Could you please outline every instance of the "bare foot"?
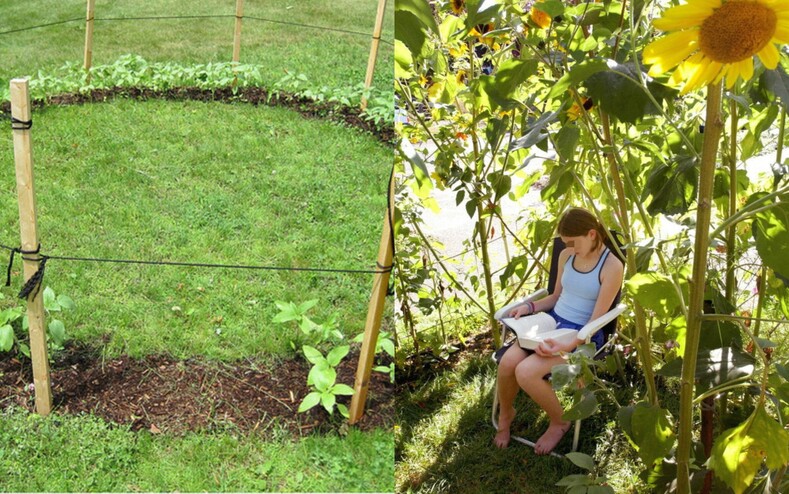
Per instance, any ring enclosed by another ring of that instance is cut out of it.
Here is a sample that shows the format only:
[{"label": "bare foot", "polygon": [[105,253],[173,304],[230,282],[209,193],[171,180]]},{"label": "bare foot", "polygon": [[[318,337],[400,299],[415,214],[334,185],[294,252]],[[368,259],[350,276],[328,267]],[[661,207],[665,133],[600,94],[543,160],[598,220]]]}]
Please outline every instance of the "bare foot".
[{"label": "bare foot", "polygon": [[500,410],[498,426],[498,431],[494,439],[494,444],[499,448],[506,448],[510,441],[510,426],[515,416],[515,411],[514,407],[510,407],[509,410]]},{"label": "bare foot", "polygon": [[563,423],[555,424],[552,423],[542,436],[538,440],[535,445],[535,452],[539,455],[545,455],[550,454],[562,438],[568,431],[572,423],[568,422]]}]

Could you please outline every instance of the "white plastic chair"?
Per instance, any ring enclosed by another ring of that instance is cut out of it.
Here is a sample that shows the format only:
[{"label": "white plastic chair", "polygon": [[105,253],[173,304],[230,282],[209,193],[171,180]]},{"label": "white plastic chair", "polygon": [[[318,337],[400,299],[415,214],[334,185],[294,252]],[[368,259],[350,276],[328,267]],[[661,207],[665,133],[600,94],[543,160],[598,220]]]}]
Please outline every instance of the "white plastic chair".
[{"label": "white plastic chair", "polygon": [[[615,319],[626,310],[626,305],[615,301],[614,306],[607,313],[588,323],[579,330],[578,338],[588,343],[595,334],[611,323],[615,329]],[[546,296],[549,292],[543,288],[533,293],[519,301],[515,301],[500,309],[495,314],[495,318],[499,320],[507,316],[512,309],[527,302],[538,300]],[[497,379],[494,395],[491,418],[494,428],[498,431],[497,411],[499,407],[498,398],[498,381]],[[573,442],[571,452],[577,451],[580,434],[581,420],[575,420]],[[595,353],[596,357],[613,345],[617,334],[613,331],[607,342]],[[522,437],[511,434],[510,438],[534,448],[536,443]],[[507,327],[502,324],[501,342],[504,342],[507,334]],[[551,455],[560,458],[564,456],[552,451]]]}]

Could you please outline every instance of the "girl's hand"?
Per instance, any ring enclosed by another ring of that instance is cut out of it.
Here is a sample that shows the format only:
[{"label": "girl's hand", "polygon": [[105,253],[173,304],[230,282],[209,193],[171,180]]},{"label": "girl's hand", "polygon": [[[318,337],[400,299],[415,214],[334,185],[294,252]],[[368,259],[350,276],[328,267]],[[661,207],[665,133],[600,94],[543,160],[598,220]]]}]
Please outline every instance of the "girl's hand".
[{"label": "girl's hand", "polygon": [[575,349],[575,345],[571,343],[563,345],[551,338],[547,338],[539,344],[534,352],[543,357],[550,357],[563,352],[565,353],[570,352]]},{"label": "girl's hand", "polygon": [[531,314],[530,309],[528,304],[523,304],[511,310],[509,316],[517,319],[523,316]]}]

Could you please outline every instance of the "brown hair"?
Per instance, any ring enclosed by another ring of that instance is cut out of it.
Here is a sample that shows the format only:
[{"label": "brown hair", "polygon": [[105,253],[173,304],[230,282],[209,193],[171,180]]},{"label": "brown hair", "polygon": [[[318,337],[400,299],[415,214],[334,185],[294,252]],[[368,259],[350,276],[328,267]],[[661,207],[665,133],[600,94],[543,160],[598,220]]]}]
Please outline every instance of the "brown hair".
[{"label": "brown hair", "polygon": [[610,242],[605,228],[599,220],[590,212],[582,208],[569,208],[562,216],[559,221],[557,229],[559,235],[571,237],[582,236],[586,236],[591,229],[597,231],[597,241],[595,248],[599,247],[601,243],[605,243],[610,248]]}]

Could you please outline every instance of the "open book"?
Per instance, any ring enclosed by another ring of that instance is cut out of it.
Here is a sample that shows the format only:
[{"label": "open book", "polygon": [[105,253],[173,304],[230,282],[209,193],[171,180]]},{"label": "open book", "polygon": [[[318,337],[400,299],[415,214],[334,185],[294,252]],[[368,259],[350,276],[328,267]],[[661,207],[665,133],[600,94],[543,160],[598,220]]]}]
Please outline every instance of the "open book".
[{"label": "open book", "polygon": [[524,349],[533,350],[544,340],[550,338],[555,340],[560,343],[569,343],[577,339],[578,331],[571,329],[556,329],[557,323],[549,314],[542,312],[521,317],[518,319],[507,317],[500,320],[505,326],[510,328],[516,333],[519,346]]}]

